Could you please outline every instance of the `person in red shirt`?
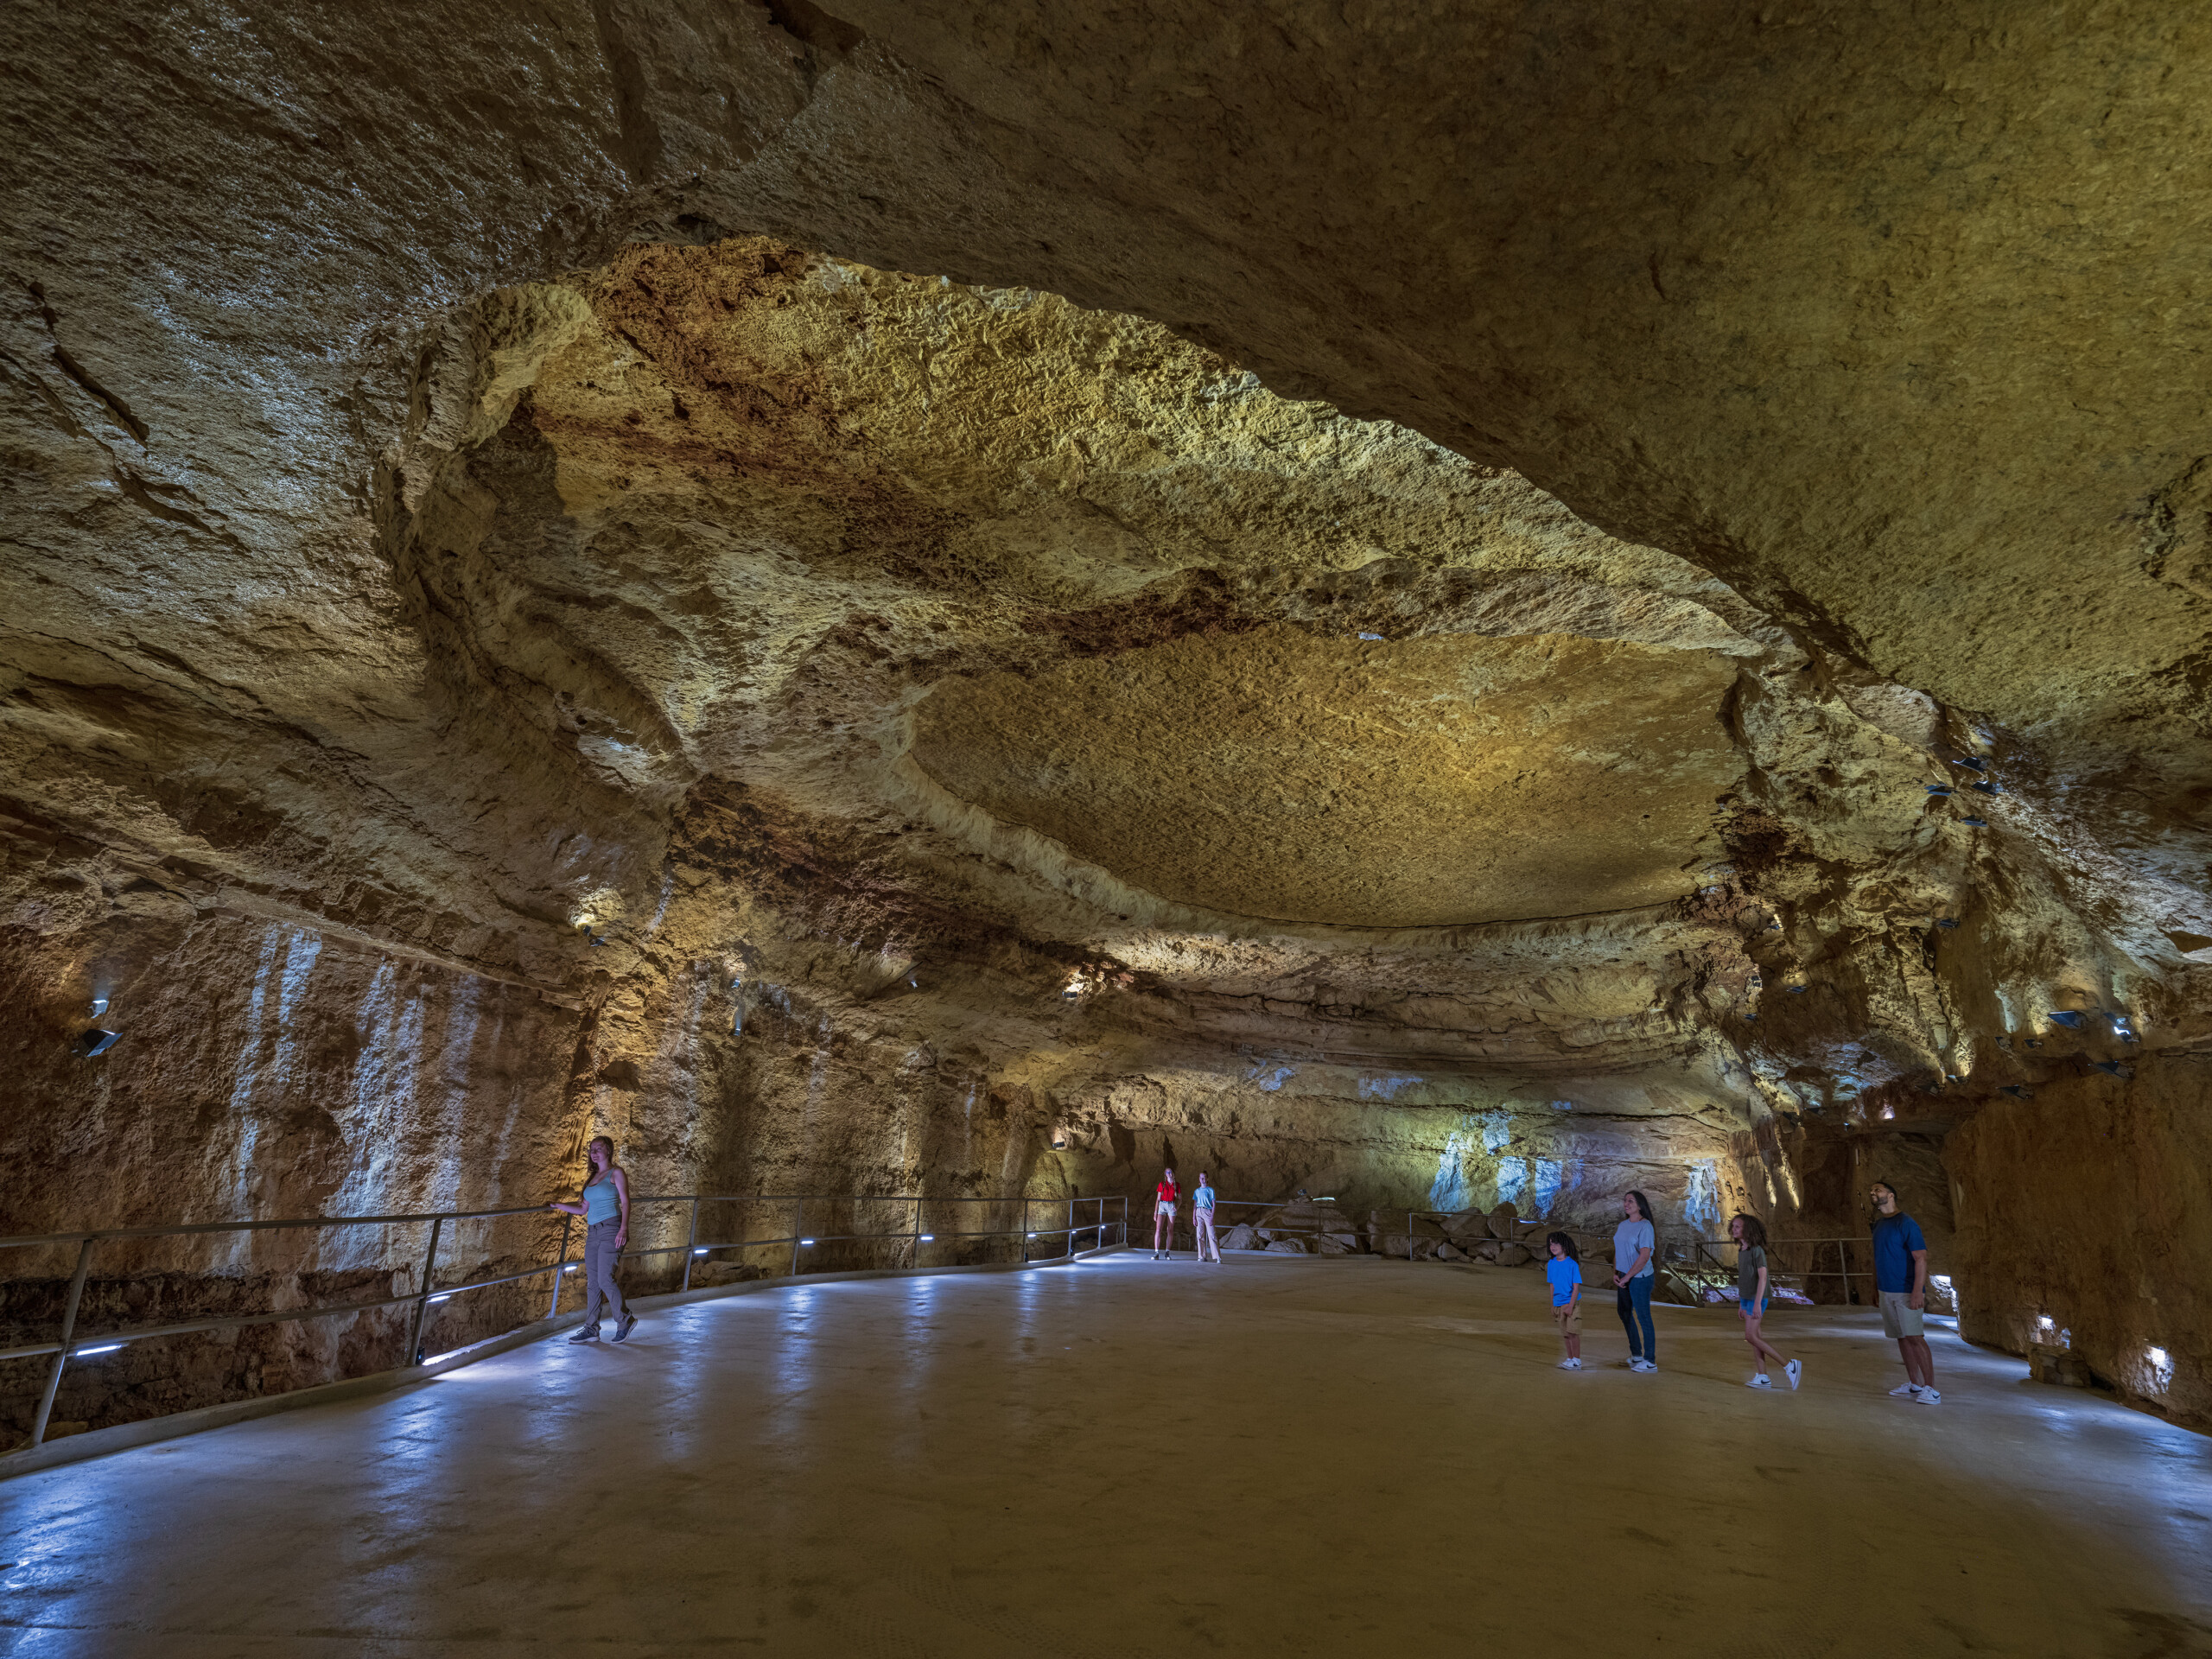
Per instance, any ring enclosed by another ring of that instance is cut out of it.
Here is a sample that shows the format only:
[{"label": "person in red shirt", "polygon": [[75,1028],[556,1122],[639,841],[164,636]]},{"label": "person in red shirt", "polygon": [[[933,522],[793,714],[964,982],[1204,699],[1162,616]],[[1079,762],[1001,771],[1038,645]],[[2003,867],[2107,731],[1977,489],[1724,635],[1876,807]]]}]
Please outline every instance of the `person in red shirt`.
[{"label": "person in red shirt", "polygon": [[1163,1177],[1155,1187],[1155,1217],[1154,1259],[1171,1258],[1179,1193],[1173,1170],[1169,1168],[1163,1171]]}]

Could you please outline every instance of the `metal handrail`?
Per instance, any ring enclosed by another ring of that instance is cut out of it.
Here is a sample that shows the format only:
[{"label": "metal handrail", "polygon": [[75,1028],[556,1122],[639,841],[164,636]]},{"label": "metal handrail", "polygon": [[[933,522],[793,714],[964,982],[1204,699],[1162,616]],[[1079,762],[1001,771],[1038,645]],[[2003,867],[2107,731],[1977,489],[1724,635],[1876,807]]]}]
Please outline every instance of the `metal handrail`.
[{"label": "metal handrail", "polygon": [[[1770,1237],[1766,1247],[1770,1252],[1796,1245],[1815,1246],[1814,1262],[1819,1260],[1819,1247],[1834,1245],[1839,1267],[1833,1270],[1813,1265],[1802,1269],[1784,1269],[1798,1278],[1807,1280],[1833,1277],[1841,1279],[1845,1298],[1852,1296],[1851,1283],[1853,1279],[1876,1280],[1876,1270],[1872,1267],[1859,1270],[1849,1266],[1849,1246],[1871,1246],[1872,1240],[1865,1234],[1832,1237]],[[1687,1241],[1695,1249],[1690,1263],[1694,1268],[1701,1263],[1709,1249],[1714,1252],[1713,1265],[1724,1271],[1729,1270],[1716,1254],[1720,1248],[1737,1248],[1733,1238],[1707,1239],[1700,1237]]]},{"label": "metal handrail", "polygon": [[[0,1349],[0,1360],[54,1355],[33,1425],[29,1446],[42,1445],[63,1372],[71,1357],[86,1351],[155,1338],[353,1314],[412,1304],[415,1309],[406,1349],[409,1364],[423,1363],[421,1337],[429,1307],[461,1294],[551,1274],[555,1282],[544,1319],[556,1317],[565,1277],[583,1264],[568,1254],[575,1216],[564,1214],[559,1248],[552,1262],[518,1272],[438,1288],[435,1281],[438,1251],[446,1223],[548,1214],[545,1205],[491,1209],[365,1216],[299,1217],[90,1230],[0,1238],[0,1249],[77,1244],[79,1248],[57,1340]],[[366,1300],[122,1328],[79,1338],[75,1329],[93,1252],[101,1242],[296,1229],[424,1224],[431,1230],[417,1288],[404,1294]],[[687,1203],[692,1209],[686,1243],[622,1252],[633,1258],[686,1254],[682,1288],[688,1291],[696,1260],[723,1250],[791,1245],[791,1276],[804,1274],[799,1252],[804,1246],[868,1240],[911,1241],[917,1265],[923,1243],[1022,1236],[1025,1262],[1031,1238],[1061,1238],[1064,1257],[1077,1255],[1077,1238],[1088,1232],[1098,1249],[1110,1228],[1127,1242],[1128,1199],[1121,1194],[1063,1198],[845,1193],[632,1195],[629,1207]],[[794,1205],[794,1230],[789,1235],[701,1244],[698,1240],[698,1208],[714,1203]],[[912,1226],[900,1231],[805,1235],[798,1225],[808,1203],[912,1205]],[[924,1233],[920,1226],[924,1205],[1012,1204],[1022,1205],[1021,1224],[1013,1228]],[[1029,1228],[1033,1205],[1065,1204],[1065,1224]],[[1095,1205],[1093,1220],[1078,1223],[1077,1205]],[[1109,1219],[1108,1206],[1119,1205],[1119,1217]]]}]

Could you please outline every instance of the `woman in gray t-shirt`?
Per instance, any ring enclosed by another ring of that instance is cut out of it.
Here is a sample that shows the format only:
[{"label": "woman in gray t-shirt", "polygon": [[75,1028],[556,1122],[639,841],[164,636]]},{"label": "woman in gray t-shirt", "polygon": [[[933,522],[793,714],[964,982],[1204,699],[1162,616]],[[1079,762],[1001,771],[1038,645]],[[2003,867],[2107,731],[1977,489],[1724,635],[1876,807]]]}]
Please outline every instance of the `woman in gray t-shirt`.
[{"label": "woman in gray t-shirt", "polygon": [[1629,1368],[1637,1372],[1656,1371],[1656,1330],[1649,1309],[1656,1270],[1656,1232],[1649,1200],[1639,1191],[1630,1191],[1623,1198],[1624,1219],[1614,1234],[1614,1283],[1617,1288],[1617,1310],[1628,1335],[1630,1355]]}]

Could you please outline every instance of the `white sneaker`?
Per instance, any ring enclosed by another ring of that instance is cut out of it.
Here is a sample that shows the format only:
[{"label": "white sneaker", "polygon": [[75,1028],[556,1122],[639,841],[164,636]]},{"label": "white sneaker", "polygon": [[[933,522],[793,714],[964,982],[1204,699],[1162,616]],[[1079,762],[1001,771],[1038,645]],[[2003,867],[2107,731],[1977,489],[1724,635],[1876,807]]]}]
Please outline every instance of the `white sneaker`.
[{"label": "white sneaker", "polygon": [[1917,1402],[1930,1405],[1940,1403],[1942,1397],[1940,1391],[1933,1387],[1923,1387],[1916,1396]]},{"label": "white sneaker", "polygon": [[1802,1362],[1793,1359],[1786,1363],[1784,1369],[1789,1388],[1794,1391],[1799,1388],[1801,1381],[1802,1370]]},{"label": "white sneaker", "polygon": [[1654,1361],[1639,1358],[1630,1362],[1630,1369],[1634,1371],[1643,1373],[1656,1372],[1658,1368]]},{"label": "white sneaker", "polygon": [[1771,1389],[1773,1385],[1770,1377],[1764,1373],[1757,1374],[1746,1383],[1746,1387],[1758,1389]]},{"label": "white sneaker", "polygon": [[1568,1357],[1561,1360],[1558,1364],[1558,1369],[1574,1370],[1582,1369],[1581,1363],[1579,1358]]},{"label": "white sneaker", "polygon": [[1922,1392],[1920,1385],[1909,1382],[1888,1391],[1892,1397],[1908,1397],[1917,1399]]}]

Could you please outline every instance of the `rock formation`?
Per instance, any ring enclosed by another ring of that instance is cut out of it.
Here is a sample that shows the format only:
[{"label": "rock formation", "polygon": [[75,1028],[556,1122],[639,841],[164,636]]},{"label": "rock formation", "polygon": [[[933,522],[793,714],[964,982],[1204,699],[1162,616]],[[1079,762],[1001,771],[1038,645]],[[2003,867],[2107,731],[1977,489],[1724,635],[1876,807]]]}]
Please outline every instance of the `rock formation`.
[{"label": "rock formation", "polygon": [[[482,9],[463,24],[407,6],[54,18],[10,46],[28,143],[8,186],[6,607],[0,613],[0,902],[16,1096],[10,1230],[529,1205],[572,1183],[586,1137],[614,1134],[643,1192],[1142,1195],[1166,1162],[1267,1214],[1305,1187],[1371,1250],[1390,1212],[1495,1211],[1602,1231],[1635,1185],[1685,1241],[1749,1207],[1799,1239],[1863,1231],[1863,1184],[1885,1173],[1926,1224],[1973,1338],[2021,1350],[2056,1316],[2094,1370],[2146,1407],[2212,1421],[2212,1306],[2200,1284],[2212,987],[2208,515],[2192,293],[2204,239],[2187,176],[2202,26],[2132,6],[2081,18],[1714,8],[1693,21],[1425,5],[1259,24],[1198,9],[771,3]],[[397,1229],[103,1249],[92,1306],[108,1322],[410,1289],[419,1244]],[[61,1417],[96,1422],[394,1361],[387,1319],[137,1346],[73,1382]],[[525,1217],[450,1243],[457,1264],[540,1260],[557,1230]],[[11,1263],[18,1340],[50,1323],[71,1254]],[[519,1294],[447,1325],[453,1343],[526,1312]],[[0,1366],[19,1432],[36,1365]]]}]

